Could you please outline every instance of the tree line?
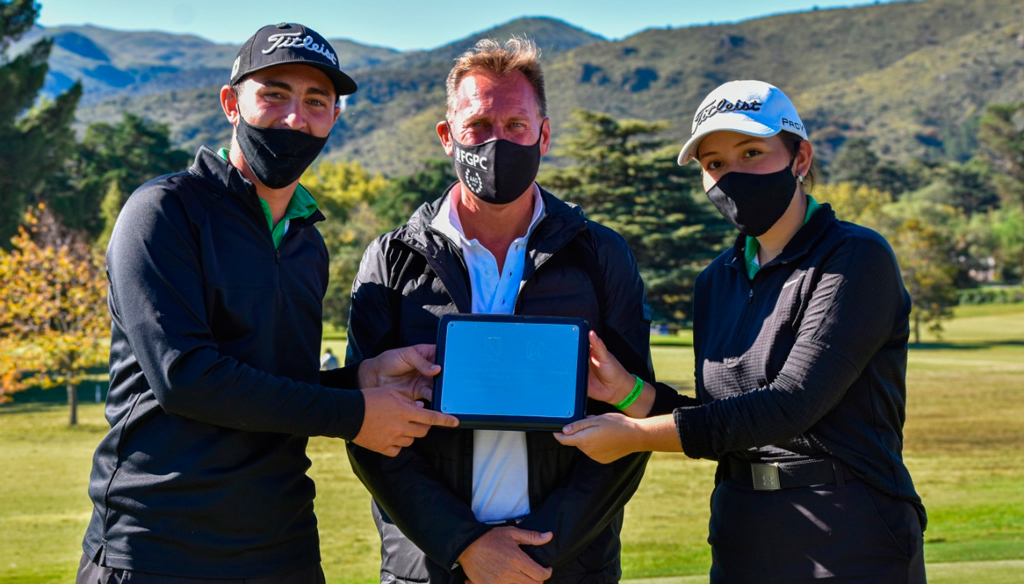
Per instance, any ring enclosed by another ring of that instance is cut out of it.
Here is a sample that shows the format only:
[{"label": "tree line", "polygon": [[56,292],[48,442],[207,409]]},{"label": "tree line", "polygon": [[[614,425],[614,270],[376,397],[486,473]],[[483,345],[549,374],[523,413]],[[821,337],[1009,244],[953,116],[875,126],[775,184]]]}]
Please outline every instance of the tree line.
[{"label": "tree line", "polygon": [[[103,367],[109,328],[102,254],[117,216],[127,197],[148,179],[187,168],[192,155],[173,146],[167,127],[126,112],[120,122],[91,124],[79,140],[71,126],[82,91],[78,84],[52,100],[39,98],[52,42],[43,38],[11,57],[8,50],[35,22],[39,5],[27,0],[0,2],[0,77],[8,88],[0,98],[0,327],[0,404],[13,392],[31,386],[67,386],[69,399],[90,368]],[[901,166],[877,156],[880,145],[856,137],[847,141],[830,163],[819,168],[819,183],[811,193],[818,201],[832,204],[839,217],[880,231],[894,247],[914,303],[915,342],[923,326],[937,332],[957,301],[958,290],[976,287],[982,282],[1018,284],[1024,275],[1024,104],[990,104],[976,131],[980,149],[968,160],[956,162],[919,161]],[[619,231],[636,254],[656,323],[684,326],[689,319],[694,277],[737,236],[706,199],[696,165],[677,166],[678,144],[661,138],[667,123],[617,119],[601,112],[574,111],[567,133],[558,137],[554,160],[543,168],[537,182],[565,200],[580,205],[589,217]],[[324,320],[342,328],[346,325],[351,284],[364,249],[373,238],[404,223],[418,206],[438,198],[456,179],[449,160],[433,159],[406,176],[387,177],[370,172],[356,162],[323,162],[310,168],[301,179],[329,219],[318,226],[330,251],[330,284],[324,304]]]}]

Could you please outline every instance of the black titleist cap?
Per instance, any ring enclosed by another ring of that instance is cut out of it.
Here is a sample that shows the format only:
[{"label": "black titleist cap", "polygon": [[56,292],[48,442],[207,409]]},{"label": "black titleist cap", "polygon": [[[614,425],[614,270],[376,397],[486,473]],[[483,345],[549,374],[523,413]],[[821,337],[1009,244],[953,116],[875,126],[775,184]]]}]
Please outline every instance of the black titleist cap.
[{"label": "black titleist cap", "polygon": [[357,89],[357,84],[339,68],[337,54],[326,40],[316,32],[300,24],[292,23],[282,23],[262,27],[242,46],[232,68],[230,82],[233,86],[244,77],[256,71],[282,64],[302,64],[316,67],[325,73],[331,80],[338,96],[353,94]]}]

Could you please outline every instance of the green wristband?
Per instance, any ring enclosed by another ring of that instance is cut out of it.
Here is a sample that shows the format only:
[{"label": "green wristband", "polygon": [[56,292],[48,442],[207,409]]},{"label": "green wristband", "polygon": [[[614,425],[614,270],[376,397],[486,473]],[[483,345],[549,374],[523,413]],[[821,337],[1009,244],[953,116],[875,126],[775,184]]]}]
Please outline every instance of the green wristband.
[{"label": "green wristband", "polygon": [[641,393],[643,388],[643,383],[642,379],[635,375],[636,382],[631,392],[620,402],[614,405],[615,408],[621,411],[629,407],[638,397]]}]

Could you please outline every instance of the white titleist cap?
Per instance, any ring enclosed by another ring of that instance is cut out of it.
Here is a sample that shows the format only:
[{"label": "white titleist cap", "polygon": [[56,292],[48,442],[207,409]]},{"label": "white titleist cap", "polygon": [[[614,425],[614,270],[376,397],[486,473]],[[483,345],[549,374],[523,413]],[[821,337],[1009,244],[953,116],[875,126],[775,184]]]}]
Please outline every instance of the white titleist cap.
[{"label": "white titleist cap", "polygon": [[787,131],[808,140],[807,133],[792,101],[778,88],[765,82],[754,80],[729,81],[714,90],[703,101],[693,119],[690,138],[683,147],[678,158],[678,164],[683,165],[695,158],[696,150],[702,139],[710,133],[717,131],[731,131],[758,137],[772,136],[782,131]]}]

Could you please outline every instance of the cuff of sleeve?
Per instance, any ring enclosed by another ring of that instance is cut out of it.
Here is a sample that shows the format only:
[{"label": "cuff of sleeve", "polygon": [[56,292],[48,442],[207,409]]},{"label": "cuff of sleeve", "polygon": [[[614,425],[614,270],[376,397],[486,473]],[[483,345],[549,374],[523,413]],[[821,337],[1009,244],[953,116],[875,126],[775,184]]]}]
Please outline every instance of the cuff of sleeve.
[{"label": "cuff of sleeve", "polygon": [[320,372],[320,384],[326,387],[348,389],[359,389],[358,380],[358,374],[359,362],[343,367]]},{"label": "cuff of sleeve", "polygon": [[337,413],[333,436],[352,441],[358,434],[363,423],[365,412],[365,401],[361,391],[343,389],[335,391]]},{"label": "cuff of sleeve", "polygon": [[[685,399],[672,387],[660,382],[652,382],[655,389],[655,396],[650,410],[649,417],[671,413],[677,408],[684,406]],[[685,404],[689,406],[695,404]]]},{"label": "cuff of sleeve", "polygon": [[705,416],[706,408],[700,407],[684,407],[676,409],[673,413],[678,435],[684,452],[690,458],[699,459],[703,458],[714,459],[715,455],[710,438],[709,428]]},{"label": "cuff of sleeve", "polygon": [[461,542],[454,542],[455,544],[452,551],[453,555],[448,563],[449,567],[449,572],[456,573],[460,572],[464,574],[463,570],[458,559],[467,548],[481,537],[490,531],[495,526],[479,523],[477,523],[466,533]]}]

